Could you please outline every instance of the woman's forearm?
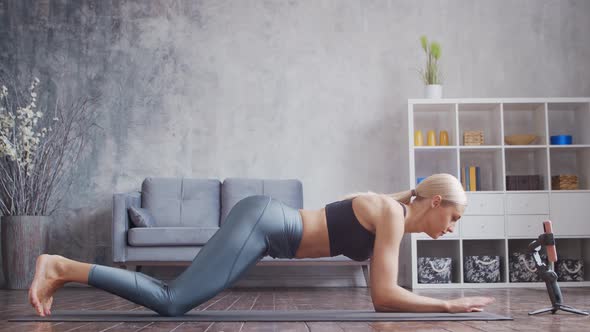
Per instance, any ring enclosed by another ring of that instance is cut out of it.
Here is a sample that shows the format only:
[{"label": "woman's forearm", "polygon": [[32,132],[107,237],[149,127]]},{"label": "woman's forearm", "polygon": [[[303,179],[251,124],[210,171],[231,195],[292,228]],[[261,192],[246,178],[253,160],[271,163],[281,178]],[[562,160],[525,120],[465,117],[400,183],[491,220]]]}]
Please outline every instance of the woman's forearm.
[{"label": "woman's forearm", "polygon": [[384,303],[379,303],[379,306],[375,306],[375,311],[392,312],[400,311],[405,312],[449,312],[448,301],[417,295],[401,287],[397,286],[395,293],[385,297]]}]

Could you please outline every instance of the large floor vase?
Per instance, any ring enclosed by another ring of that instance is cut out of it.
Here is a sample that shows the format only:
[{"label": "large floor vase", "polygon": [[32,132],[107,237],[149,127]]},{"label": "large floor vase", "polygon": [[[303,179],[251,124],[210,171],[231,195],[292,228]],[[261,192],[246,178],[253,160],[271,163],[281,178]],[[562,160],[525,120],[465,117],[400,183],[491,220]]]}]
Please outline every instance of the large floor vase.
[{"label": "large floor vase", "polygon": [[49,216],[2,216],[0,221],[1,227],[2,264],[5,281],[5,288],[12,289],[28,289],[33,279],[35,271],[36,258],[45,251],[45,230],[51,219]]}]

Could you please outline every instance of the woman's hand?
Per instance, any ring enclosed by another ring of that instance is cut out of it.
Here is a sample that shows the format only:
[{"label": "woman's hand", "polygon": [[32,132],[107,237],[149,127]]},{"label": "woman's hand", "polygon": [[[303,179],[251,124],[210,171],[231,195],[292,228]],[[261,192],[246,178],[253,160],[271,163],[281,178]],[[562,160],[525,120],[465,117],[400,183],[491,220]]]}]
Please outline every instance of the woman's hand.
[{"label": "woman's hand", "polygon": [[495,299],[491,297],[464,297],[447,301],[447,311],[450,313],[476,312],[481,312],[485,306],[495,302]]}]

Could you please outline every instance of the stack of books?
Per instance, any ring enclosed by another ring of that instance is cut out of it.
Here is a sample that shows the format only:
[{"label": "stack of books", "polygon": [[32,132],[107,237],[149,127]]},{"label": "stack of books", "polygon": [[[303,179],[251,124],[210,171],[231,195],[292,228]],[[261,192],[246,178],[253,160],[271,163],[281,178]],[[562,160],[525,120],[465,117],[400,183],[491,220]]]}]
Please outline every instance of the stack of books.
[{"label": "stack of books", "polygon": [[481,191],[481,181],[480,166],[467,166],[461,168],[461,182],[465,191]]},{"label": "stack of books", "polygon": [[542,190],[544,186],[542,182],[541,175],[506,175],[506,189],[510,191],[515,190]]}]

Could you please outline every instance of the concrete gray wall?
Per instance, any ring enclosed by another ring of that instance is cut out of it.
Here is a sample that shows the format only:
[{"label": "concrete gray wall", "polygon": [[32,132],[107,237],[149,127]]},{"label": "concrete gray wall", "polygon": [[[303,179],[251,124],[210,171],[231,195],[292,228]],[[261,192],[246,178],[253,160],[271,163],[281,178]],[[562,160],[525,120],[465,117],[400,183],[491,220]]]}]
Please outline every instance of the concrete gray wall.
[{"label": "concrete gray wall", "polygon": [[90,156],[76,168],[76,182],[62,211],[57,214],[50,231],[50,251],[90,262],[109,264],[111,204],[113,192],[136,190],[146,176],[301,178],[304,184],[305,208],[316,209],[346,193],[361,190],[391,192],[408,188],[407,99],[424,95],[417,71],[424,61],[418,38],[422,34],[441,42],[445,97],[513,97],[590,96],[590,1],[471,1],[344,1],[340,0],[242,1],[211,0],[201,1],[114,1],[0,0],[0,62],[16,71],[37,76],[73,96],[88,92],[101,92],[104,102],[99,108],[103,130],[92,146]]}]

